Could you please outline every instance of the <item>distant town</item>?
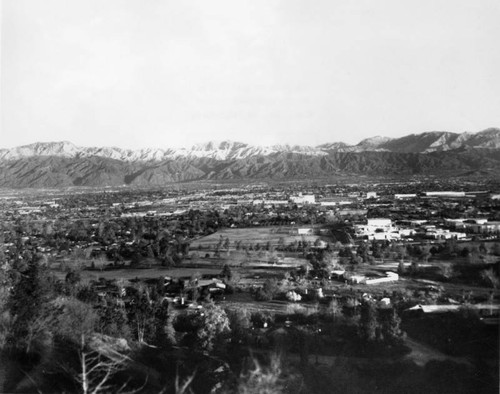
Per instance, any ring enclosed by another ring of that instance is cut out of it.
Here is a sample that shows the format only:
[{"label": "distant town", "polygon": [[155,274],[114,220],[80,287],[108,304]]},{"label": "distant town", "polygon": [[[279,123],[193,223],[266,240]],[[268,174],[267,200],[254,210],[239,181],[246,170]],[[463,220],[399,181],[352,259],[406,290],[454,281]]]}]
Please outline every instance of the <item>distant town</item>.
[{"label": "distant town", "polygon": [[[495,181],[422,180],[404,183],[399,182],[319,184],[311,182],[185,185],[149,190],[120,187],[0,191],[1,226],[0,247],[2,291],[1,300],[2,348],[11,349],[2,362],[0,382],[8,392],[43,391],[60,393],[83,384],[115,388],[125,375],[130,376],[126,389],[141,392],[190,392],[223,392],[242,392],[267,376],[276,391],[293,382],[296,392],[321,392],[331,384],[368,393],[373,382],[386,385],[393,392],[404,392],[410,381],[416,392],[450,383],[459,393],[464,388],[481,387],[480,392],[494,392],[498,382],[499,264],[500,258],[500,184]],[[459,371],[461,376],[451,383],[437,371]],[[55,357],[72,366],[73,372],[61,368]],[[65,343],[74,353],[57,350]]]}]

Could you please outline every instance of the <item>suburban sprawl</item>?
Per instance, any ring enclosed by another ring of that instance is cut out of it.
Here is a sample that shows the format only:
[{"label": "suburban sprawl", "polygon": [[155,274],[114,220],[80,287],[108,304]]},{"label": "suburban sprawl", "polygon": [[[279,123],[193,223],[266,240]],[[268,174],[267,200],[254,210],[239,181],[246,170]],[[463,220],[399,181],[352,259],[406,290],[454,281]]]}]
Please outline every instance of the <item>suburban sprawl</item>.
[{"label": "suburban sprawl", "polygon": [[346,181],[328,184],[311,181],[270,182],[182,183],[149,189],[125,187],[40,189],[4,189],[0,191],[0,348],[0,392],[23,392],[254,393],[321,393],[325,392],[388,393],[497,393],[499,388],[500,183],[496,180],[422,178],[409,181]]}]

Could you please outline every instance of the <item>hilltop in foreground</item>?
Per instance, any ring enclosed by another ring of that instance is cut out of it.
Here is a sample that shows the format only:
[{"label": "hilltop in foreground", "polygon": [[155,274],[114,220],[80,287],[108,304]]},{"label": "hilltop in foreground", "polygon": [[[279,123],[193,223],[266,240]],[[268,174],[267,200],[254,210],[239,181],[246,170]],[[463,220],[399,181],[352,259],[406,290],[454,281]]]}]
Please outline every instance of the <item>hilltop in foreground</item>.
[{"label": "hilltop in foreground", "polygon": [[400,138],[375,137],[363,140],[358,145],[350,145],[340,142],[324,144],[315,147],[282,145],[263,147],[237,142],[225,141],[218,143],[211,142],[194,146],[188,149],[151,149],[129,150],[112,147],[79,147],[69,142],[36,143],[9,149],[0,149],[0,187],[54,187],[77,186],[156,186],[174,182],[202,180],[283,179],[320,178],[347,175],[429,175],[433,174],[464,175],[492,175],[500,171],[500,128],[491,128],[477,133],[428,132],[420,134],[413,134]]}]

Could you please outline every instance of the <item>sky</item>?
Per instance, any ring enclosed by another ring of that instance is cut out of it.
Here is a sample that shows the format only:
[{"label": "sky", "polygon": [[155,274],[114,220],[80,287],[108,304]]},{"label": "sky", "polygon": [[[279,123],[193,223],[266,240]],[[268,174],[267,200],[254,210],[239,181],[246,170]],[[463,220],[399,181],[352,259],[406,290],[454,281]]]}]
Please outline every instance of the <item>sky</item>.
[{"label": "sky", "polygon": [[428,131],[476,132],[489,127],[500,127],[500,2],[496,0],[313,0],[184,0],[2,0],[1,5],[1,113],[0,147],[7,148],[40,141],[69,141],[82,146],[115,146],[125,148],[166,147],[186,147],[211,140],[231,140],[260,145],[285,144],[313,145],[341,141],[353,144],[376,135],[395,137]]}]

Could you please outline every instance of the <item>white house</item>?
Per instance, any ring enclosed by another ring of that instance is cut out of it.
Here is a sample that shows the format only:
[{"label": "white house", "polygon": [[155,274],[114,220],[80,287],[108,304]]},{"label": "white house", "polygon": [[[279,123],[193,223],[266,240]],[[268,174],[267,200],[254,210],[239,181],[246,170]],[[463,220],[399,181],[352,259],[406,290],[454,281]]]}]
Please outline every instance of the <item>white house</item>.
[{"label": "white house", "polygon": [[376,284],[387,282],[398,281],[400,276],[396,273],[389,271],[388,270],[385,277],[373,278],[367,278],[365,282],[367,285]]}]

